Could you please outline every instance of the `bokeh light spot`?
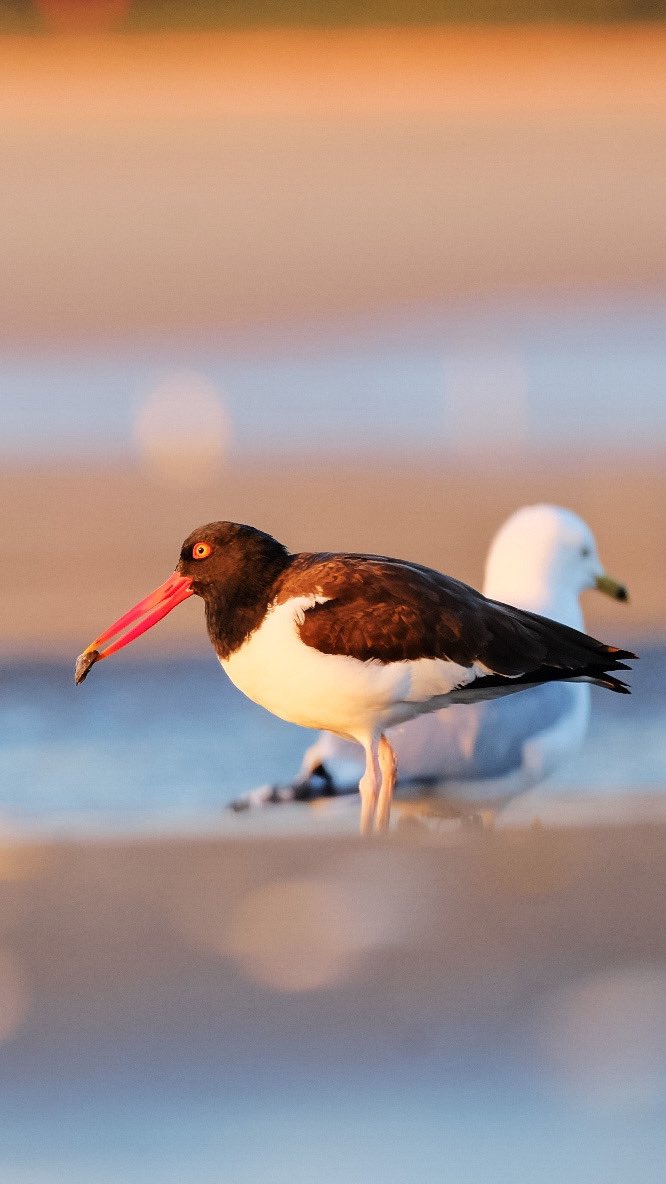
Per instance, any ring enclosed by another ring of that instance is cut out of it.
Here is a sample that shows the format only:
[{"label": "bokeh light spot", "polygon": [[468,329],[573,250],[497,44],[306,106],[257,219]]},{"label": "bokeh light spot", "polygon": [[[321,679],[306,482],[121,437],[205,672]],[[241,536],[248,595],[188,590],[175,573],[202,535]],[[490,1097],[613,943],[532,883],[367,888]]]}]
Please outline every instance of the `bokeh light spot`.
[{"label": "bokeh light spot", "polygon": [[335,885],[304,878],[264,885],[248,894],[234,910],[228,932],[228,951],[249,977],[274,990],[286,992],[310,991],[335,985],[347,976],[349,955],[356,949],[355,936],[344,911],[345,901]]},{"label": "bokeh light spot", "polygon": [[153,389],[140,408],[135,420],[134,435],[142,460],[162,480],[188,486],[207,485],[218,475],[230,441],[230,422],[221,398],[213,384],[204,376],[195,372],[182,371],[169,375]]},{"label": "bokeh light spot", "polygon": [[536,1023],[536,1038],[551,1074],[579,1099],[594,1108],[623,1108],[650,1105],[662,1098],[666,1074],[666,966],[637,965],[613,970],[587,977],[547,995],[539,1007]]},{"label": "bokeh light spot", "polygon": [[0,843],[0,882],[7,882],[29,880],[42,871],[47,859],[47,852],[45,848],[34,844],[13,842],[9,843]]},{"label": "bokeh light spot", "polygon": [[226,950],[249,977],[277,991],[307,991],[335,986],[359,973],[364,953],[411,943],[420,933],[429,911],[422,895],[428,896],[428,885],[421,882],[413,891],[396,871],[395,861],[364,854],[344,860],[335,873],[318,879],[304,878],[270,883],[250,892],[234,909],[226,935]]}]

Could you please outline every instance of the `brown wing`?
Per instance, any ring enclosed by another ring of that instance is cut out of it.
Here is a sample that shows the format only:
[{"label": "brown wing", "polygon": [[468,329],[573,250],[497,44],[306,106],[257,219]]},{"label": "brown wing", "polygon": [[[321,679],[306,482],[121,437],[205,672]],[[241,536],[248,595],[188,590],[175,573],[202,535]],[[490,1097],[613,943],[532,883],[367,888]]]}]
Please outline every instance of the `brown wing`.
[{"label": "brown wing", "polygon": [[422,658],[446,658],[468,668],[478,662],[494,675],[513,677],[539,673],[539,679],[557,677],[556,670],[594,676],[613,669],[627,669],[619,659],[634,655],[611,648],[577,631],[544,618],[485,598],[471,587],[428,568],[387,557],[339,554],[297,555],[279,580],[278,602],[309,592],[329,598],[307,610],[300,632],[303,642],[325,653],[350,655],[362,661],[375,660],[383,663]]}]

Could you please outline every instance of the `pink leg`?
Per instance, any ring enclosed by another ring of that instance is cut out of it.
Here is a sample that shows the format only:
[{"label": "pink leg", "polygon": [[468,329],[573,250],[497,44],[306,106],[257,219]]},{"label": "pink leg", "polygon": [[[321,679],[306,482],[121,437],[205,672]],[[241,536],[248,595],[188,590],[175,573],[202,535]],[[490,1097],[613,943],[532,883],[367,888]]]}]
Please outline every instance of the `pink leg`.
[{"label": "pink leg", "polygon": [[378,802],[374,820],[374,830],[379,833],[387,830],[389,825],[393,791],[395,785],[397,769],[397,763],[395,753],[386,736],[382,735],[379,740],[378,751],[378,759],[381,776],[381,784],[379,792]]},{"label": "pink leg", "polygon": [[365,745],[366,763],[365,771],[359,783],[359,790],[361,798],[361,811],[360,832],[362,836],[369,836],[372,832],[376,809],[379,789],[379,776],[377,742],[374,738]]}]

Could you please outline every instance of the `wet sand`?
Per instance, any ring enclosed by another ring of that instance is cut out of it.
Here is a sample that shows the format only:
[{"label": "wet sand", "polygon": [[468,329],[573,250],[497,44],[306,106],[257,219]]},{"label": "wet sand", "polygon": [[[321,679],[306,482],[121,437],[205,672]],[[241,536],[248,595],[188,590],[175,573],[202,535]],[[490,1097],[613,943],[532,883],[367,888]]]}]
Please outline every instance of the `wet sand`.
[{"label": "wet sand", "polygon": [[[322,1076],[343,1065],[351,1074],[412,1055],[425,1056],[441,1067],[500,1039],[511,1060],[547,1076],[567,1064],[585,1079],[576,1044],[583,1006],[590,1030],[607,1023],[602,1007],[610,1008],[614,1025],[630,1025],[634,1008],[645,1008],[645,969],[653,975],[657,999],[647,1017],[657,1044],[666,1037],[663,967],[666,963],[663,903],[666,886],[666,823],[653,822],[471,832],[458,828],[438,835],[413,829],[369,845],[345,836],[253,837],[1,844],[0,850],[0,1081],[55,1091],[56,1080],[143,1081],[159,1091],[162,1080],[230,1087],[243,1072],[297,1072],[320,1065]],[[553,1016],[561,1022],[557,1048],[551,1047]]]}]

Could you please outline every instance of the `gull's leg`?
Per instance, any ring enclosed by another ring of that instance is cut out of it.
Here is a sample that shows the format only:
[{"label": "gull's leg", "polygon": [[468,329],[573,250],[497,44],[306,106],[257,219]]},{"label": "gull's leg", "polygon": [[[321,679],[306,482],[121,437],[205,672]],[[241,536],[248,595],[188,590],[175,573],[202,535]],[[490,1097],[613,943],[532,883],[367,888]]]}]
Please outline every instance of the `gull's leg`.
[{"label": "gull's leg", "polygon": [[359,783],[359,790],[361,797],[361,810],[360,831],[362,836],[367,836],[371,834],[377,805],[377,800],[379,789],[378,747],[376,738],[372,737],[364,746],[366,758],[366,765],[364,773]]},{"label": "gull's leg", "polygon": [[390,816],[393,792],[396,780],[397,764],[395,753],[386,736],[382,734],[379,741],[378,750],[378,760],[381,773],[381,784],[379,792],[378,802],[374,820],[374,828],[376,832],[382,832],[388,829]]}]

